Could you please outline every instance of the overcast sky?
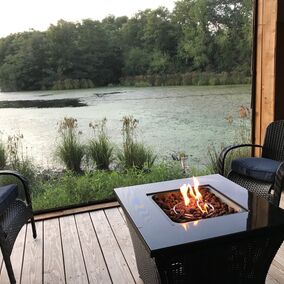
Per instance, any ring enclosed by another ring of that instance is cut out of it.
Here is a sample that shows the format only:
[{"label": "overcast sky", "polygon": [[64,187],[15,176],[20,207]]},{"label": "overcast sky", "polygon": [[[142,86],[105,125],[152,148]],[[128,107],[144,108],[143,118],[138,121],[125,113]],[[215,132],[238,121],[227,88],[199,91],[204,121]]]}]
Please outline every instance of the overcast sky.
[{"label": "overcast sky", "polygon": [[175,0],[0,0],[0,9],[1,13],[0,18],[0,37],[4,37],[11,33],[27,31],[30,29],[40,30],[42,31],[47,29],[51,23],[56,24],[59,19],[63,19],[67,21],[71,21],[76,22],[88,18],[95,20],[100,20],[109,15],[121,16],[126,15],[130,17],[140,10],[144,10],[148,8],[154,9],[160,6],[166,6],[170,11],[173,9]]}]

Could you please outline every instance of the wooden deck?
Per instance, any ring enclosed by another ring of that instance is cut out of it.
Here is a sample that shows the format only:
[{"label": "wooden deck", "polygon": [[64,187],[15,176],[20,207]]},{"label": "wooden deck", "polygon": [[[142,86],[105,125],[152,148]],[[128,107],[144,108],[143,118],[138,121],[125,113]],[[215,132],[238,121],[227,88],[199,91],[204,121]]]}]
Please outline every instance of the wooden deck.
[{"label": "wooden deck", "polygon": [[[36,222],[38,235],[37,240],[33,240],[30,225],[22,229],[15,244],[11,257],[17,283],[46,283],[55,284],[72,283],[76,284],[85,283],[115,283],[119,284],[136,283],[143,283],[139,277],[136,266],[134,253],[130,237],[121,208],[111,208],[88,212]],[[270,269],[266,284],[284,283],[284,244],[283,244],[273,262]],[[0,279],[1,284],[9,283],[5,266],[0,255],[1,270]]]}]

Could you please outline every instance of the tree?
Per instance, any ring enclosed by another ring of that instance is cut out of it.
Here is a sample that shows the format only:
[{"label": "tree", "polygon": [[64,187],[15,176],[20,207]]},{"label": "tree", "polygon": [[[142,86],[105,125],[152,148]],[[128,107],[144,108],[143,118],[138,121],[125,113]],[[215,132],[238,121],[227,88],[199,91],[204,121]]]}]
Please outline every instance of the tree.
[{"label": "tree", "polygon": [[174,12],[174,19],[181,27],[183,34],[179,43],[179,57],[194,69],[203,71],[208,69],[216,72],[225,71],[230,71],[241,65],[249,66],[250,59],[251,43],[250,37],[251,31],[251,20],[252,12],[251,1],[223,0],[182,0],[177,2]]},{"label": "tree", "polygon": [[145,42],[144,45],[149,50],[158,50],[171,56],[176,55],[177,43],[177,39],[179,35],[179,31],[178,26],[174,24],[171,20],[171,15],[167,8],[160,7],[159,8],[149,12],[146,17],[146,23],[144,29],[144,34],[143,38]]},{"label": "tree", "polygon": [[80,71],[82,72],[97,85],[105,85],[109,83],[117,83],[121,74],[121,70],[122,66],[120,49],[115,46],[107,36],[107,31],[99,21],[84,20],[82,24],[79,28],[79,35],[80,33],[79,42],[79,54],[80,62],[78,66]]},{"label": "tree", "polygon": [[132,48],[125,56],[124,76],[125,75],[131,75],[129,76],[138,75],[142,75],[146,74],[149,68],[150,62],[150,57],[148,53],[144,49],[140,48]]},{"label": "tree", "polygon": [[57,25],[51,25],[46,33],[47,38],[49,66],[50,66],[51,72],[52,81],[63,80],[69,78],[73,78],[75,69],[74,62],[76,61],[78,54],[78,41],[77,24],[76,24],[62,20],[59,20]]},{"label": "tree", "polygon": [[251,30],[252,22],[252,0],[178,0],[174,10],[171,14],[165,7],[160,7],[154,10],[147,9],[139,12],[130,18],[125,16],[119,17],[109,16],[100,21],[86,19],[79,23],[74,23],[61,20],[55,25],[51,25],[46,32],[33,31],[14,34],[0,40],[0,85],[2,90],[30,90],[54,88],[68,88],[89,87],[119,83],[122,75],[126,76],[183,73],[194,71],[201,72],[208,71],[217,73],[226,72],[238,72],[248,76],[250,71],[252,36]]}]

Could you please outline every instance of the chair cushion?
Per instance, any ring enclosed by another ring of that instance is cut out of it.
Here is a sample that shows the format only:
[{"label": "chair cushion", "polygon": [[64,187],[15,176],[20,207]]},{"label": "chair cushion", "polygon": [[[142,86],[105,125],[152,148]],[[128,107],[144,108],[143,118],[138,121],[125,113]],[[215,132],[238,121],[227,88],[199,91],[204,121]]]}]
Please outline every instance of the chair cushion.
[{"label": "chair cushion", "polygon": [[9,185],[3,186],[0,187],[0,214],[3,214],[4,212],[15,199],[17,198],[18,194],[18,189],[17,185],[13,184]]},{"label": "chair cushion", "polygon": [[250,157],[248,158],[242,158],[236,159],[232,161],[231,166],[232,170],[237,173],[243,175],[259,180],[272,183],[274,182],[276,172],[281,162],[265,158],[260,158]]}]

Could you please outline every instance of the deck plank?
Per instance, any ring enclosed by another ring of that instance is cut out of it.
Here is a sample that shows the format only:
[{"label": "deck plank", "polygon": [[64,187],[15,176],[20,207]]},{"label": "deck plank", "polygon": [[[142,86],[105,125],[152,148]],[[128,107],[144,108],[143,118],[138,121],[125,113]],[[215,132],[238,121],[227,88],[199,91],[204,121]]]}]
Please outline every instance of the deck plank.
[{"label": "deck plank", "polygon": [[271,276],[268,274],[266,278],[265,284],[282,284],[279,282]]},{"label": "deck plank", "polygon": [[120,206],[118,209],[126,223],[126,220],[125,213],[124,213],[122,208]]},{"label": "deck plank", "polygon": [[105,215],[103,211],[96,211],[90,213],[92,221],[94,225],[98,239],[104,255],[104,257],[107,263],[111,278],[114,284],[127,283],[135,283],[128,266],[126,262],[115,238]]},{"label": "deck plank", "polygon": [[284,283],[284,267],[283,265],[278,263],[277,261],[273,260],[271,267],[270,265],[269,273],[268,273],[270,277],[271,277],[279,283]]},{"label": "deck plank", "polygon": [[[25,243],[26,233],[27,226],[23,226],[16,239],[11,256],[11,261],[15,277],[17,283],[20,283],[21,274],[22,270],[22,262],[23,260]],[[10,283],[7,272],[4,262],[3,261],[2,270],[1,268],[0,283],[3,284],[8,284]],[[29,225],[27,229],[31,229]]]},{"label": "deck plank", "polygon": [[52,219],[44,221],[44,253],[43,284],[65,284],[65,278],[63,258],[62,251],[61,239],[60,232],[59,221],[56,217],[56,219]]},{"label": "deck plank", "polygon": [[78,230],[80,240],[82,249],[84,255],[85,263],[90,283],[102,283],[106,284],[111,283],[111,281],[107,267],[103,257],[97,237],[94,229],[92,223],[89,213],[84,213],[82,214],[75,215],[75,218]]},{"label": "deck plank", "polygon": [[275,257],[275,261],[276,260],[280,263],[284,264],[284,242],[279,249]]},{"label": "deck plank", "polygon": [[3,261],[3,256],[1,250],[0,251],[0,274],[1,276],[1,272]]},{"label": "deck plank", "polygon": [[108,219],[112,229],[115,235],[124,256],[132,273],[136,283],[143,283],[139,275],[137,268],[135,256],[133,246],[128,228],[121,214],[117,208],[112,208],[114,209],[109,209],[105,210],[106,215]]},{"label": "deck plank", "polygon": [[60,223],[61,231],[61,235],[63,247],[63,253],[65,269],[66,281],[67,284],[83,284],[88,283],[88,280],[85,266],[80,244],[75,221],[73,214],[72,216],[63,217],[59,219]]},{"label": "deck plank", "polygon": [[23,261],[22,275],[21,280],[21,284],[32,283],[42,283],[42,275],[43,253],[43,233],[42,235],[43,227],[43,222],[37,222],[36,225],[37,234],[37,238],[35,240],[32,235],[32,231],[30,225],[29,226],[26,236],[25,253]]}]

